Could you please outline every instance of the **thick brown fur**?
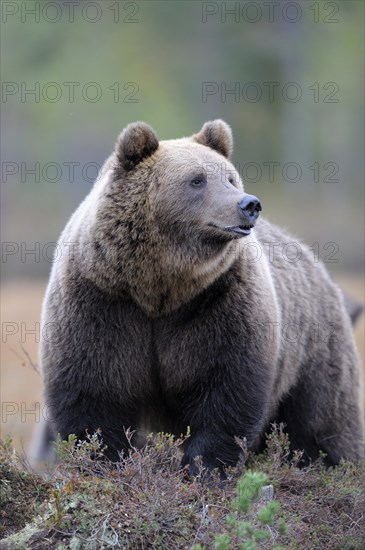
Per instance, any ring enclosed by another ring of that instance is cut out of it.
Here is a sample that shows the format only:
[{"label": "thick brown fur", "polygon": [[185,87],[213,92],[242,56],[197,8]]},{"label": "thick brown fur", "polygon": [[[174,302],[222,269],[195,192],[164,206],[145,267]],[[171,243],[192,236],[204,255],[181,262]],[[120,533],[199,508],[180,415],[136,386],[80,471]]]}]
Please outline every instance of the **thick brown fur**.
[{"label": "thick brown fur", "polygon": [[[245,196],[241,179],[228,159],[232,151],[232,133],[224,121],[212,121],[193,137],[159,142],[154,131],[144,123],[131,124],[120,134],[114,154],[109,158],[91,192],[71,218],[61,236],[60,243],[73,243],[72,253],[55,262],[44,303],[41,358],[46,398],[54,429],[64,437],[73,432],[80,438],[100,427],[109,456],[116,461],[119,451],[128,451],[125,428],[135,429],[135,442],[144,429],[170,432],[178,435],[190,429],[191,435],[185,446],[183,460],[194,472],[194,458],[200,454],[208,468],[236,463],[240,453],[234,436],[246,437],[249,448],[258,449],[271,421],[283,421],[287,425],[293,448],[304,449],[306,459],[315,459],[321,450],[327,454],[328,464],[337,464],[342,457],[354,460],[361,458],[363,433],[359,395],[359,361],[342,295],[321,263],[316,263],[309,249],[290,235],[261,218],[249,236],[238,235],[230,229],[243,224],[238,202]],[[292,261],[288,252],[294,241],[302,256]]]}]

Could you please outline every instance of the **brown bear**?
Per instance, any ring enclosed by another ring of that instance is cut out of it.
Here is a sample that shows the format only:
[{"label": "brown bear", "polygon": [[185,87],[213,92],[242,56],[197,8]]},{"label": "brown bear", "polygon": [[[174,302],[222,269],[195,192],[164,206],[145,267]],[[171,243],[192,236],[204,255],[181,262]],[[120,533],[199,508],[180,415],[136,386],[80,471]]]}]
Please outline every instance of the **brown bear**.
[{"label": "brown bear", "polygon": [[241,452],[235,437],[246,438],[248,449],[258,450],[271,421],[285,422],[292,448],[303,450],[306,460],[318,458],[320,451],[326,453],[328,464],[336,464],[343,458],[354,460],[361,458],[363,433],[359,394],[359,361],[341,291],[330,278],[322,263],[316,262],[309,248],[259,216],[261,205],[258,198],[245,193],[242,182],[229,160],[233,146],[231,130],[223,120],[208,121],[198,133],[189,138],[159,141],[154,131],[142,121],[126,126],[92,190],[68,222],[58,244],[70,252],[54,263],[43,307],[41,357],[46,401],[54,430],[64,438],[73,433],[80,439],[100,428],[107,455],[114,461],[130,447],[124,431],[131,427],[136,443],[144,429],[181,435],[190,427],[182,461],[193,473],[197,455],[209,469],[235,464]]}]

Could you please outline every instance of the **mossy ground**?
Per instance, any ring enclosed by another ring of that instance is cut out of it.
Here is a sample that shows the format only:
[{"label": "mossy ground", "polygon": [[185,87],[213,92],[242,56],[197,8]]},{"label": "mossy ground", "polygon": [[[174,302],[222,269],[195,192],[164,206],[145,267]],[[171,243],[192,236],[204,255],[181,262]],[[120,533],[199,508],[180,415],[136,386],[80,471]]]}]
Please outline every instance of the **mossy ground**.
[{"label": "mossy ground", "polygon": [[[152,438],[144,449],[134,452],[116,467],[104,462],[91,460],[90,456],[100,452],[96,437],[80,447],[72,440],[58,444],[60,460],[51,477],[32,473],[13,452],[10,444],[2,442],[0,448],[1,505],[0,522],[0,549],[91,549],[114,548],[137,549],[228,549],[241,548],[245,550],[264,548],[353,550],[365,547],[365,503],[364,464],[353,464],[346,462],[335,468],[325,469],[321,460],[307,468],[299,469],[296,464],[300,456],[288,462],[288,440],[278,427],[269,437],[267,451],[259,456],[248,456],[247,460],[228,472],[227,480],[223,481],[214,473],[208,477],[204,471],[195,479],[188,480],[179,468],[181,440],[176,441],[170,436],[161,434]],[[262,522],[264,502],[255,501],[249,509],[237,507],[237,485],[244,475],[251,471],[266,474],[267,483],[274,485],[275,499],[280,506],[277,516],[278,522]]]}]

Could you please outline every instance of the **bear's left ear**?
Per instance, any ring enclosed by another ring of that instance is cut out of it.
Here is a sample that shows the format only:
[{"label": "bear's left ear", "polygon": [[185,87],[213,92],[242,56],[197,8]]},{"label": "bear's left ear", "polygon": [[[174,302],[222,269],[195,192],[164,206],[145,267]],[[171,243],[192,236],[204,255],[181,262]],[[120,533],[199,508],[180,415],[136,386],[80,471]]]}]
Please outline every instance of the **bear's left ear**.
[{"label": "bear's left ear", "polygon": [[141,161],[150,156],[156,151],[159,145],[158,139],[154,131],[150,126],[143,122],[136,122],[128,125],[121,133],[116,143],[115,152],[117,159],[117,164],[116,169],[121,168],[126,171],[130,171],[141,162]]},{"label": "bear's left ear", "polygon": [[229,159],[233,151],[233,138],[231,128],[222,119],[217,119],[217,120],[206,122],[203,126],[199,133],[193,136],[194,141],[211,148],[215,150]]}]

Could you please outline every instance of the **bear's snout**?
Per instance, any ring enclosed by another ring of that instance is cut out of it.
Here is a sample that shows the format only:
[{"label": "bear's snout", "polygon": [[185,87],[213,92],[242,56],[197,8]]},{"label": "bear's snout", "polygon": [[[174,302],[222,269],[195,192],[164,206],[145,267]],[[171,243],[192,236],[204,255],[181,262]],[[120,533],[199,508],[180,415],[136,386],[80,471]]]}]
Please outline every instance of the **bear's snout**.
[{"label": "bear's snout", "polygon": [[245,195],[242,199],[238,204],[238,207],[241,215],[245,221],[249,225],[254,225],[259,215],[259,213],[262,209],[261,204],[259,200],[256,196],[250,195]]}]

